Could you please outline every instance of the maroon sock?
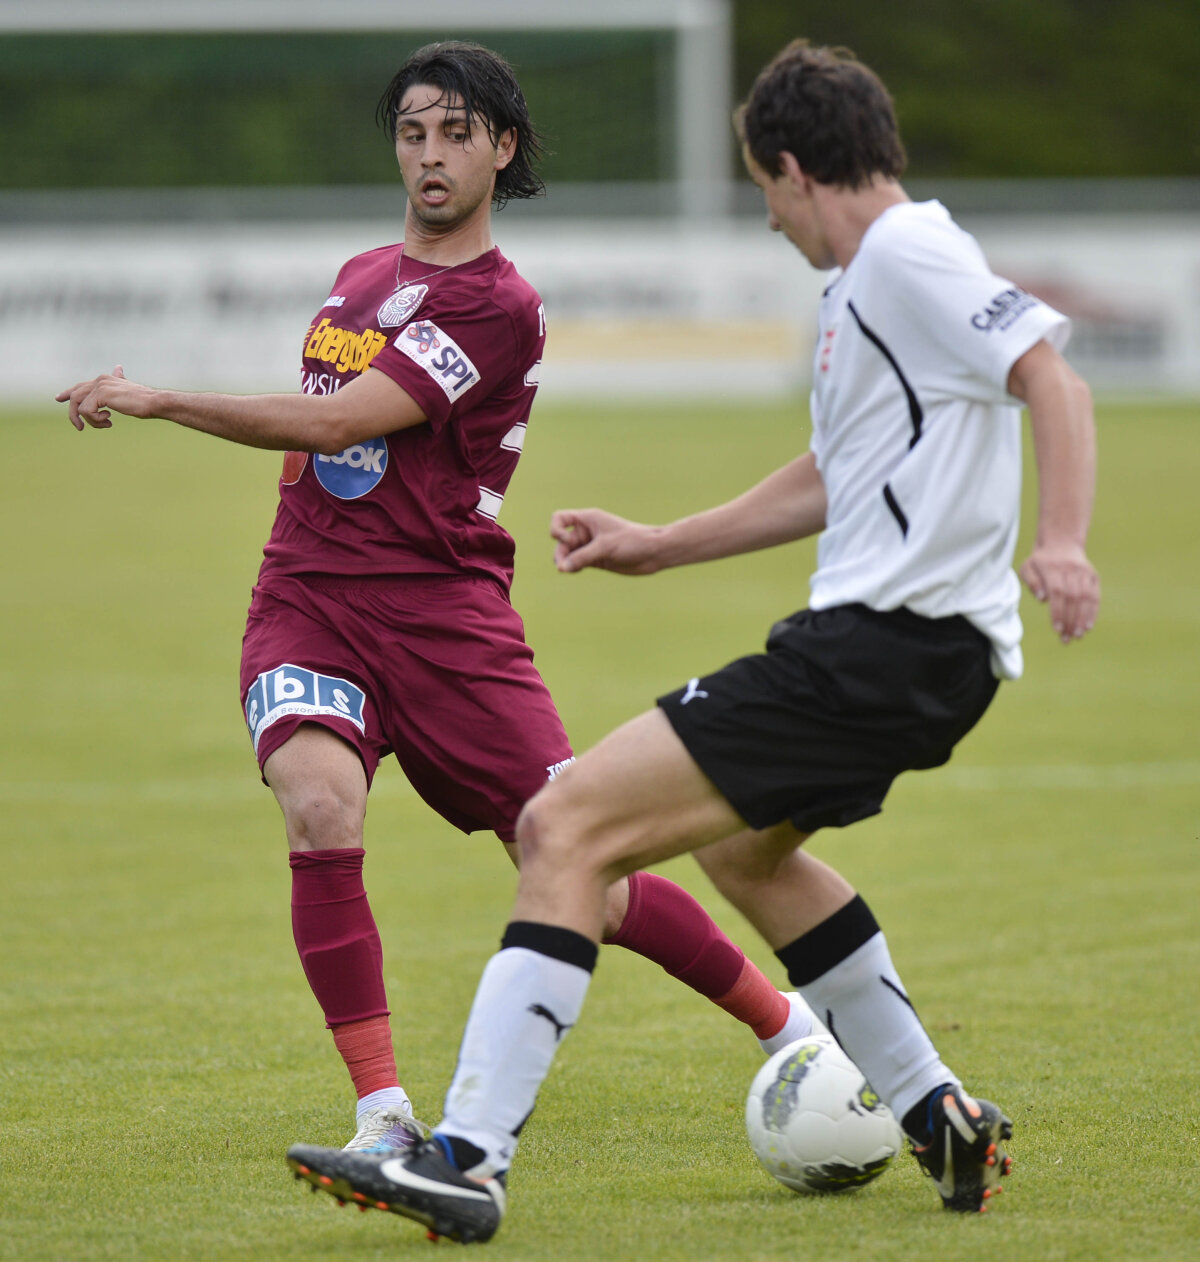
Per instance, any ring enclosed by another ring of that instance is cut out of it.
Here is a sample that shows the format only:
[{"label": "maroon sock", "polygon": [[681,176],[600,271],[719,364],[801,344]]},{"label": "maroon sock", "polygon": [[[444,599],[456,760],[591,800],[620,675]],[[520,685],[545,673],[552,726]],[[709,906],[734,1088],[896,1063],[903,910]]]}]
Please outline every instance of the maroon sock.
[{"label": "maroon sock", "polygon": [[605,943],[619,945],[656,962],[669,973],[708,998],[715,1000],[731,991],[741,975],[745,959],[744,953],[726,937],[696,900],[681,887],[657,875],[639,871],[629,876],[629,906],[621,927]]},{"label": "maroon sock", "polygon": [[365,892],[362,874],[364,849],[358,848],[290,852],[293,934],[305,974],[330,1027],[389,1014],[383,978],[381,941]]}]

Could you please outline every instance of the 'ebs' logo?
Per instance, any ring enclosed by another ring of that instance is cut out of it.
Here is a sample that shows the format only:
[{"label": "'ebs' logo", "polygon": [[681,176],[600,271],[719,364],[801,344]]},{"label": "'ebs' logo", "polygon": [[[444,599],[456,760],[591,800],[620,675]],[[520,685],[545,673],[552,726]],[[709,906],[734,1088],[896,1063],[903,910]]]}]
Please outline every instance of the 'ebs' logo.
[{"label": "'ebs' logo", "polygon": [[324,716],[346,720],[361,732],[365,732],[364,706],[366,693],[346,679],[325,675],[288,663],[283,664],[260,674],[249,689],[245,701],[245,718],[257,753],[262,733],[278,719],[293,715],[307,717]]},{"label": "'ebs' logo", "polygon": [[423,369],[439,386],[451,402],[461,397],[480,380],[480,373],[468,356],[446,332],[429,320],[411,322],[394,340],[395,346]]},{"label": "'ebs' logo", "polygon": [[357,499],[371,491],[380,481],[387,467],[388,451],[385,439],[380,437],[347,448],[335,455],[315,455],[314,469],[319,482],[330,493],[344,500]]}]

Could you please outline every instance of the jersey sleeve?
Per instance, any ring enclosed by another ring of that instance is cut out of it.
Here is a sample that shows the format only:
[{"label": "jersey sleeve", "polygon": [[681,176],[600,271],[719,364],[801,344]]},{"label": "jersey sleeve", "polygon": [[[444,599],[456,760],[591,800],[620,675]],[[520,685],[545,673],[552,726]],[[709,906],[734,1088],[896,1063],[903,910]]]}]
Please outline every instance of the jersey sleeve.
[{"label": "jersey sleeve", "polygon": [[950,225],[908,237],[886,252],[880,281],[892,298],[894,318],[930,340],[946,367],[948,389],[994,403],[1011,402],[1006,383],[1015,361],[1043,338],[1061,351],[1070,336],[1070,322],[1065,316],[1012,282],[992,272],[973,237]]},{"label": "jersey sleeve", "polygon": [[434,431],[441,428],[455,416],[495,393],[514,372],[524,372],[531,364],[520,363],[527,339],[510,313],[483,297],[452,306],[449,300],[418,313],[417,318],[395,333],[373,359],[371,366],[385,373],[419,403]]}]

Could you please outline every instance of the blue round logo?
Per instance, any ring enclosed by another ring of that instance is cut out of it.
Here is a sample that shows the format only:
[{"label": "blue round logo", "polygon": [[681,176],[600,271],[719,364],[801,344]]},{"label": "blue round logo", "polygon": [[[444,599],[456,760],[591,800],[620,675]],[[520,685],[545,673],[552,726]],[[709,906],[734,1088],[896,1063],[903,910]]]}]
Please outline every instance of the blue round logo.
[{"label": "blue round logo", "polygon": [[321,485],[334,496],[346,500],[357,499],[370,492],[382,478],[388,464],[388,451],[386,440],[381,437],[351,446],[333,456],[318,454],[314,455],[314,470]]}]

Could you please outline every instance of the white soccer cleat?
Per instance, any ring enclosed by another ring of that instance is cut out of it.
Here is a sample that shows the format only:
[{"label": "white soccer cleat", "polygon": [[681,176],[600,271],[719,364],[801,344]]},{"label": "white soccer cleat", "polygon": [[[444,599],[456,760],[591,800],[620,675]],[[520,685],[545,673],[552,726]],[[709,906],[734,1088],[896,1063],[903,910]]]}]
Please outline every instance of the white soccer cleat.
[{"label": "white soccer cleat", "polygon": [[376,1152],[411,1148],[430,1134],[430,1128],[413,1117],[410,1111],[397,1106],[377,1106],[366,1111],[358,1121],[358,1132],[344,1147],[343,1151]]}]

